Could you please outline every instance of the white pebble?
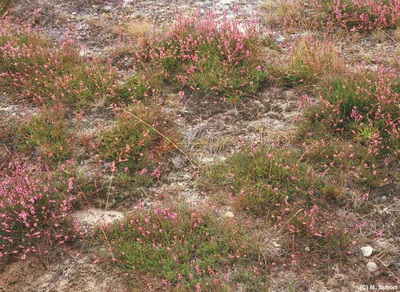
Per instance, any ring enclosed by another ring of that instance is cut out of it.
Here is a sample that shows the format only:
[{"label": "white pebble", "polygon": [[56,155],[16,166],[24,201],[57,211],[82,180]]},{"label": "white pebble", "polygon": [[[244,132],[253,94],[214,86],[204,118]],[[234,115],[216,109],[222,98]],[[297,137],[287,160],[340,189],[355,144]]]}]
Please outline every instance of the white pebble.
[{"label": "white pebble", "polygon": [[229,218],[233,218],[234,216],[235,215],[231,212],[226,212],[224,216]]},{"label": "white pebble", "polygon": [[376,263],[372,262],[368,262],[366,266],[369,272],[376,272],[378,269],[378,267]]}]

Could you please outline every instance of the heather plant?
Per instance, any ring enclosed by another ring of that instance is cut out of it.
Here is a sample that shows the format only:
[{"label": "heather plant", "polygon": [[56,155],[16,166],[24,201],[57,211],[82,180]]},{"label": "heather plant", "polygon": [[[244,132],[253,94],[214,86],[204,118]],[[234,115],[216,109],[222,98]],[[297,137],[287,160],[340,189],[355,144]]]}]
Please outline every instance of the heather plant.
[{"label": "heather plant", "polygon": [[50,108],[43,108],[36,114],[24,120],[17,134],[20,138],[20,149],[27,154],[36,149],[39,156],[51,161],[60,161],[65,160],[71,157],[72,147],[71,145],[72,135],[68,132],[65,120],[65,112],[63,108],[59,106],[57,106]]},{"label": "heather plant", "polygon": [[173,144],[177,143],[177,135],[172,128],[172,123],[169,117],[158,107],[154,105],[150,108],[139,102],[137,102],[127,108],[120,109],[116,109],[117,116],[117,120],[112,128],[104,130],[102,134],[99,149],[102,156],[106,161],[115,163],[120,170],[126,173],[134,173],[138,171],[143,173],[147,173],[147,169],[159,161],[162,156],[166,154],[174,148]]},{"label": "heather plant", "polygon": [[305,247],[320,251],[330,256],[338,255],[348,248],[350,235],[338,225],[339,220],[331,209],[334,204],[339,204],[343,203],[344,188],[339,187],[337,182],[327,179],[313,170],[313,166],[303,161],[303,156],[295,151],[264,146],[259,149],[251,149],[237,153],[221,164],[210,168],[202,179],[200,185],[212,192],[216,192],[216,197],[221,198],[221,192],[230,194],[224,198],[231,197],[233,206],[244,211],[250,215],[266,219],[274,225],[279,231],[297,238],[291,245],[292,262],[296,264],[296,259],[305,255],[303,252]]},{"label": "heather plant", "polygon": [[216,220],[211,211],[207,212],[198,207],[194,208],[183,204],[171,206],[168,204],[162,207],[156,206],[148,210],[142,210],[133,215],[127,217],[123,222],[117,223],[107,230],[107,238],[111,243],[113,255],[120,266],[133,277],[133,285],[140,286],[143,282],[147,283],[147,288],[151,288],[152,279],[169,291],[229,291],[228,286],[239,285],[243,287],[256,290],[265,288],[265,274],[261,271],[259,250],[254,239],[250,241],[247,235],[243,231],[240,224],[231,222]]},{"label": "heather plant", "polygon": [[396,180],[394,176],[396,165],[396,158],[389,156],[382,160],[382,157],[377,157],[375,153],[369,151],[367,147],[358,142],[352,141],[338,137],[331,137],[327,136],[325,137],[313,138],[302,140],[304,151],[303,159],[313,166],[316,171],[324,174],[325,177],[344,187],[352,188],[356,187],[360,191],[368,192],[372,189],[380,187]]},{"label": "heather plant", "polygon": [[394,28],[399,23],[400,17],[400,0],[327,0],[322,3],[321,8],[324,9],[329,16],[330,20],[334,25],[350,29],[353,31],[371,31],[380,28]]},{"label": "heather plant", "polygon": [[160,87],[163,83],[178,89],[189,89],[195,92],[206,93],[216,96],[222,96],[228,98],[238,98],[255,93],[267,80],[267,74],[263,69],[261,60],[263,41],[262,32],[255,24],[247,23],[240,26],[235,20],[218,20],[217,16],[212,13],[202,15],[198,12],[188,17],[179,17],[177,21],[164,36],[160,35],[153,39],[149,38],[142,47],[134,52],[134,61],[136,68],[144,73],[153,85]]},{"label": "heather plant", "polygon": [[303,1],[293,0],[285,0],[277,2],[267,0],[263,6],[266,11],[266,19],[268,23],[274,26],[280,26],[287,30],[294,28],[302,28],[306,27],[310,29],[331,28],[341,28],[348,29],[352,31],[373,31],[379,29],[383,29],[394,28],[398,25],[400,17],[400,2],[396,0],[316,0]]},{"label": "heather plant", "polygon": [[[135,90],[123,82],[119,82],[118,79],[123,79],[116,69],[110,65],[94,60],[88,60],[80,56],[78,48],[69,40],[58,46],[54,45],[46,38],[26,26],[16,27],[6,18],[1,20],[2,27],[0,31],[0,70],[1,74],[0,87],[4,91],[12,93],[15,99],[33,101],[39,104],[54,104],[60,102],[79,105],[85,105],[92,102],[103,103],[109,103],[119,101],[127,101],[131,98],[135,98]],[[143,98],[143,90],[141,89],[140,94],[139,98]]]},{"label": "heather plant", "polygon": [[305,115],[305,122],[302,128],[302,133],[312,137],[320,137],[329,134],[335,137],[342,137],[359,143],[368,149],[368,152],[377,155],[386,153],[399,154],[399,122],[400,116],[399,83],[399,79],[396,73],[381,69],[377,72],[362,72],[356,75],[344,75],[335,77],[320,87],[320,101],[316,104],[307,108]]},{"label": "heather plant", "polygon": [[274,150],[265,146],[258,150],[242,151],[229,158],[226,162],[216,166],[211,167],[203,180],[202,185],[215,191],[222,188],[224,191],[232,192],[234,203],[237,207],[256,215],[264,215],[273,211],[276,204],[280,205],[286,202],[295,202],[307,205],[326,201],[335,200],[341,197],[342,193],[340,189],[335,189],[316,174],[310,166],[301,162],[299,153],[285,149],[279,150]]},{"label": "heather plant", "polygon": [[[72,210],[76,196],[73,177],[66,179],[56,176],[39,161],[35,166],[31,164],[18,162],[12,163],[6,168],[0,169],[0,223],[2,227],[0,230],[0,258],[11,256],[19,256],[24,259],[27,254],[35,253],[46,254],[51,246],[55,244],[61,244],[69,242],[79,236],[80,232],[69,216]],[[63,185],[63,189],[54,187],[52,183],[55,179],[59,185]]]}]

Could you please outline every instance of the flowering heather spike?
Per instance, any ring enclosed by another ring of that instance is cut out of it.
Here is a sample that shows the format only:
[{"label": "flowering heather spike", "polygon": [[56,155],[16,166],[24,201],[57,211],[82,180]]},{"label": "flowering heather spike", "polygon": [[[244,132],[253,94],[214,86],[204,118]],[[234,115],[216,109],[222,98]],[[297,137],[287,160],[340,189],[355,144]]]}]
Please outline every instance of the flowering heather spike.
[{"label": "flowering heather spike", "polygon": [[135,77],[122,83],[118,81],[122,79],[116,68],[112,67],[109,63],[96,60],[89,60],[80,56],[76,44],[67,39],[64,43],[55,45],[38,33],[28,27],[19,27],[12,23],[6,18],[1,18],[0,23],[0,88],[13,94],[16,99],[33,101],[40,104],[70,103],[80,105],[85,105],[91,102],[103,102],[107,104],[118,101],[128,101],[132,98],[141,99],[151,94],[152,90],[146,83]]},{"label": "flowering heather spike", "polygon": [[330,19],[333,24],[349,28],[353,31],[360,31],[358,30],[371,31],[380,28],[394,28],[400,19],[400,0],[333,0],[330,8]]},{"label": "flowering heather spike", "polygon": [[[261,70],[260,54],[263,41],[263,33],[257,24],[253,22],[239,23],[235,20],[225,18],[219,19],[212,11],[203,14],[198,11],[188,17],[181,15],[165,36],[160,36],[156,39],[150,40],[138,51],[134,52],[135,57],[134,61],[137,68],[145,74],[154,83],[161,83],[156,81],[154,76],[159,77],[171,83],[178,89],[188,88],[203,93],[216,93],[229,98],[239,98],[256,92],[267,79],[267,74]],[[155,76],[154,71],[158,72]]]},{"label": "flowering heather spike", "polygon": [[[40,171],[41,166],[40,162],[34,167],[29,164],[16,162],[10,164],[8,168],[0,171],[0,175],[3,179],[0,182],[0,224],[2,228],[0,230],[0,258],[10,255],[20,254],[21,258],[25,258],[27,253],[34,253],[45,252],[45,248],[55,242],[60,244],[70,241],[79,236],[80,231],[76,223],[69,219],[68,215],[70,214],[75,200],[75,196],[68,193],[67,190],[65,194],[51,185],[51,181],[53,178],[50,173]],[[61,178],[58,178],[60,186],[64,183],[64,187],[71,192],[73,187]]]}]

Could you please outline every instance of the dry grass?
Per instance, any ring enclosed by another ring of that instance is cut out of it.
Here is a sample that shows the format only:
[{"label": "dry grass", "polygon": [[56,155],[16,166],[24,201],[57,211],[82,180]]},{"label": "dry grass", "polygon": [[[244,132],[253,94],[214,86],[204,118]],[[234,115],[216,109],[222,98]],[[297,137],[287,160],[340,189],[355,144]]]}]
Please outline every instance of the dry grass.
[{"label": "dry grass", "polygon": [[282,58],[277,65],[276,69],[282,76],[285,85],[289,86],[293,86],[297,84],[310,84],[324,78],[338,74],[339,74],[345,70],[344,62],[334,44],[326,40],[319,40],[311,36],[305,36],[293,47],[291,54],[282,56]]},{"label": "dry grass", "polygon": [[289,0],[273,1],[275,0],[267,0],[261,5],[261,9],[265,11],[265,19],[268,24],[274,27],[279,27],[284,28],[285,31],[290,31],[299,29],[304,30],[304,29],[313,30],[320,28],[321,22],[326,19],[326,15],[320,12],[316,13],[314,8],[315,4],[309,1]]},{"label": "dry grass", "polygon": [[121,26],[122,32],[133,39],[136,39],[145,37],[152,33],[156,30],[154,24],[144,20],[142,21],[134,20],[125,23]]}]

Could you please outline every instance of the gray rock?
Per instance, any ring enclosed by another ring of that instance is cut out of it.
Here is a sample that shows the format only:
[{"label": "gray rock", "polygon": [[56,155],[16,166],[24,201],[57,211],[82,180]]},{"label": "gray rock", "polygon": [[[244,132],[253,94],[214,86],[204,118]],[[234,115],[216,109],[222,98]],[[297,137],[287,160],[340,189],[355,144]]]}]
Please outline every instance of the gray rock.
[{"label": "gray rock", "polygon": [[362,253],[364,257],[368,257],[372,255],[373,251],[373,248],[371,246],[367,245],[368,246],[363,246],[361,249],[361,253]]}]

